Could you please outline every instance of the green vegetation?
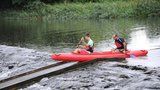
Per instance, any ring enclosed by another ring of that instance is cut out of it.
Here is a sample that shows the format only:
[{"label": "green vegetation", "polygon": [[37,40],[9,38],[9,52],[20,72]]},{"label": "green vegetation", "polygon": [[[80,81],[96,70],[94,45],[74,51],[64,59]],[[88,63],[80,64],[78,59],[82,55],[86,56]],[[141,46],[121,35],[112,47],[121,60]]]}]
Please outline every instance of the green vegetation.
[{"label": "green vegetation", "polygon": [[[126,17],[124,18],[133,17],[147,17],[160,16],[160,1],[158,0],[40,0],[10,0],[12,1],[12,5],[15,7],[12,9],[6,9],[1,11],[0,16],[4,17],[21,18],[27,19],[29,18],[44,19],[42,18],[49,19],[79,19],[83,18],[92,19],[104,19],[113,18]],[[18,8],[16,7],[22,7],[20,8],[16,9]]]}]

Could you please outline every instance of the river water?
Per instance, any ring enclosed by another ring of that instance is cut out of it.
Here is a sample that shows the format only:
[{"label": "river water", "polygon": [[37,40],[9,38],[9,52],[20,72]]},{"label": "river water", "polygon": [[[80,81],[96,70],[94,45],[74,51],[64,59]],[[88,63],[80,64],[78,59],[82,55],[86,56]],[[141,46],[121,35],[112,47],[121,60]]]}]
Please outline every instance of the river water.
[{"label": "river water", "polygon": [[117,34],[126,39],[128,43],[128,49],[133,50],[144,49],[149,50],[148,56],[144,57],[127,59],[129,64],[140,65],[148,66],[153,67],[159,67],[160,65],[160,23],[160,18],[138,19],[127,19],[105,20],[76,20],[66,21],[44,20],[8,20],[1,18],[0,17],[1,22],[0,23],[0,44],[3,45],[21,47],[50,53],[54,52],[58,53],[59,52],[69,52],[75,49],[75,47],[80,38],[87,32],[91,32],[92,38],[95,42],[95,50],[98,51],[103,51],[112,49],[114,47],[113,43],[113,39],[111,38],[113,34]]},{"label": "river water", "polygon": [[127,59],[127,62],[108,62],[107,60],[103,61],[98,61],[92,64],[86,65],[65,73],[55,76],[48,77],[44,78],[39,82],[25,88],[22,85],[22,90],[67,90],[76,90],[74,89],[83,90],[102,90],[106,89],[115,90],[141,90],[160,89],[160,26],[160,18],[136,19],[97,20],[71,20],[66,21],[44,20],[25,20],[19,19],[17,20],[0,18],[0,76],[0,80],[9,77],[45,66],[58,62],[50,59],[50,55],[53,53],[70,52],[75,49],[75,47],[79,40],[86,32],[90,32],[91,36],[95,43],[95,51],[104,51],[109,50],[115,47],[113,43],[112,35],[117,34],[121,37],[126,38],[128,45],[128,49],[133,50],[145,49],[149,51],[148,55],[143,57],[139,57],[131,58]]}]

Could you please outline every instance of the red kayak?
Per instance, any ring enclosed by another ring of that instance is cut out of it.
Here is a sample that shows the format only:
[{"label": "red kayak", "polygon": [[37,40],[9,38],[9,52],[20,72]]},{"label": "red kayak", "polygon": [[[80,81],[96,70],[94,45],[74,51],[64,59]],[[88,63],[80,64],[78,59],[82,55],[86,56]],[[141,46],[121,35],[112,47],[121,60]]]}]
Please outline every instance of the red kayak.
[{"label": "red kayak", "polygon": [[94,52],[90,54],[80,54],[68,53],[64,53],[54,54],[50,57],[54,60],[63,61],[79,61],[77,62],[89,61],[97,59],[101,59],[114,58],[130,58],[132,56],[136,57],[143,56],[147,55],[148,51],[146,50],[137,50],[133,51],[127,51],[126,54],[119,52],[106,51],[104,52]]}]

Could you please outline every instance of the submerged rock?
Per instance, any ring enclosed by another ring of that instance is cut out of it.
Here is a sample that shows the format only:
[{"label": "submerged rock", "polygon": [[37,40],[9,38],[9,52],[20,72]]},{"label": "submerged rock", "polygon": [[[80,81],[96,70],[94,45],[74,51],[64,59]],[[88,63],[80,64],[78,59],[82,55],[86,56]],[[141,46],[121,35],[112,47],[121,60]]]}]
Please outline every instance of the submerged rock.
[{"label": "submerged rock", "polygon": [[158,72],[156,70],[151,70],[144,73],[145,74],[150,74],[148,75],[155,74]]},{"label": "submerged rock", "polygon": [[40,83],[41,82],[44,82],[50,79],[46,77],[46,78],[41,79]]},{"label": "submerged rock", "polygon": [[148,70],[148,68],[147,67],[139,66],[140,65],[136,66],[130,66],[126,64],[118,64],[116,65],[115,66],[115,67],[119,67],[128,69],[135,70],[139,70],[144,71],[144,72]]},{"label": "submerged rock", "polygon": [[124,78],[128,79],[130,77],[124,74],[123,74],[118,77],[120,78]]},{"label": "submerged rock", "polygon": [[14,68],[14,66],[8,66],[8,69],[10,69]]},{"label": "submerged rock", "polygon": [[[41,86],[41,85],[37,83],[25,89],[22,90],[52,90],[50,87],[45,86]],[[21,90],[23,89],[19,89]]]},{"label": "submerged rock", "polygon": [[105,89],[108,88],[109,88],[115,84],[111,83],[107,83],[109,84],[105,85],[104,89],[105,87]]}]

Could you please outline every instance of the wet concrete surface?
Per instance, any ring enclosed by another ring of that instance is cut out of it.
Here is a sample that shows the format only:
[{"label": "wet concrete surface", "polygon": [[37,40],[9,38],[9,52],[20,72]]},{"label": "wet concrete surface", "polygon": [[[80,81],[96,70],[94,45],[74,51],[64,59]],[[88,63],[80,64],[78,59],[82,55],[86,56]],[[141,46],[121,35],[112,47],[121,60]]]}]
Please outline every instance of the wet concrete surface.
[{"label": "wet concrete surface", "polygon": [[50,59],[50,57],[51,53],[45,52],[41,52],[31,49],[16,47],[1,45],[0,46],[0,80],[16,75],[18,75],[18,74],[32,70],[45,66],[55,63],[57,63],[57,62]]},{"label": "wet concrete surface", "polygon": [[[23,87],[19,90],[106,90],[156,90],[160,90],[160,67],[150,67],[143,65],[141,65],[131,64],[131,61],[127,60],[118,62],[114,61],[103,60],[101,61],[97,61],[93,63],[82,66],[78,68],[76,68],[62,74],[55,76],[46,77],[34,84],[26,87]],[[50,57],[51,53],[45,52],[41,52],[31,49],[16,47],[10,46],[0,45],[0,80],[19,74],[25,72],[39,68],[48,65],[52,64],[57,62],[50,59]]]},{"label": "wet concrete surface", "polygon": [[145,67],[140,65],[136,66],[127,65],[127,63],[123,62],[109,62],[106,60],[102,61],[98,61],[92,64],[86,65],[68,72],[60,75],[47,78],[44,78],[39,82],[35,84],[22,89],[20,90],[156,90],[160,90],[160,68],[153,68]]}]

